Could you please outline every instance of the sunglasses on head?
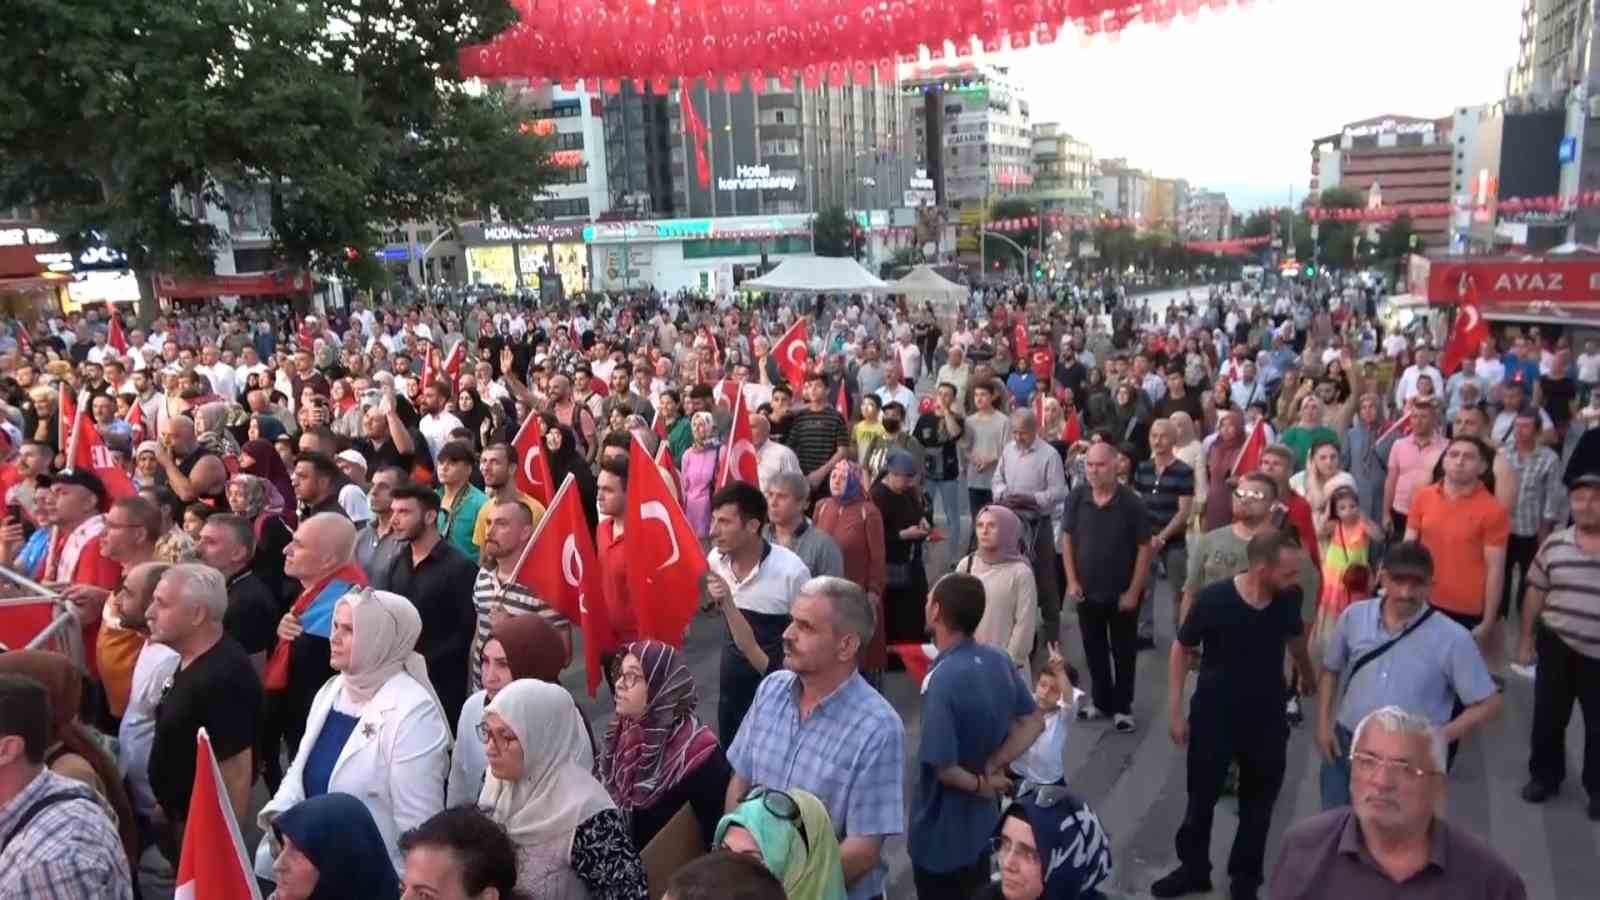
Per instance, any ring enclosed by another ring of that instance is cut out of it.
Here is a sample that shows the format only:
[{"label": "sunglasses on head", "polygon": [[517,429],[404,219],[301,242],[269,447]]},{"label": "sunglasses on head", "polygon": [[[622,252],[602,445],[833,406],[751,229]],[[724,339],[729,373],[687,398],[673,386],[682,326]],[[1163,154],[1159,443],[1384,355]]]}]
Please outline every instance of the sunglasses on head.
[{"label": "sunglasses on head", "polygon": [[779,790],[756,786],[745,793],[741,799],[741,803],[757,799],[761,800],[766,811],[782,820],[792,823],[798,832],[809,855],[809,839],[798,804],[790,794]]}]

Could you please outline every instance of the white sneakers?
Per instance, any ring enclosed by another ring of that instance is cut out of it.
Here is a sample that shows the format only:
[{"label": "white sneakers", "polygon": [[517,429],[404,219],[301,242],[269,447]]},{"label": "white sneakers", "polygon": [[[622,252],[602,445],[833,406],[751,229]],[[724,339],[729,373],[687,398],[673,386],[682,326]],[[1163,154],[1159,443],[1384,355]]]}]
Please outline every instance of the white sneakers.
[{"label": "white sneakers", "polygon": [[1136,726],[1134,718],[1128,714],[1118,714],[1113,717],[1113,724],[1114,730],[1120,733],[1130,733],[1134,731]]}]

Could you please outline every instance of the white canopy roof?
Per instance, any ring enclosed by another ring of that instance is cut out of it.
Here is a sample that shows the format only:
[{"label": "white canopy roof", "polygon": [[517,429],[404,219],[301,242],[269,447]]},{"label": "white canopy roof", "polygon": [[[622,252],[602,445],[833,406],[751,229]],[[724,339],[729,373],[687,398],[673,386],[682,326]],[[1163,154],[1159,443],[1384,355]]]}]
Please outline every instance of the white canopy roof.
[{"label": "white canopy roof", "polygon": [[963,300],[969,296],[970,289],[962,285],[949,281],[927,264],[917,266],[904,277],[892,283],[889,288],[890,293],[901,294],[914,299],[936,299]]},{"label": "white canopy roof", "polygon": [[739,289],[776,292],[830,293],[883,293],[889,285],[874,276],[852,258],[805,256],[786,259],[770,272],[759,278],[742,282]]}]

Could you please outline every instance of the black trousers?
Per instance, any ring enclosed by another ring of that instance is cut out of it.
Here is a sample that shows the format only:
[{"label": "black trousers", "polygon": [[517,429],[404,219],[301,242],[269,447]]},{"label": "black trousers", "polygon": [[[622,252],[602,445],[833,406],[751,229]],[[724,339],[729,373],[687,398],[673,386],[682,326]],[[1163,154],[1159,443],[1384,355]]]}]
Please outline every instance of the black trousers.
[{"label": "black trousers", "polygon": [[1188,798],[1184,821],[1177,833],[1175,843],[1180,864],[1195,874],[1209,875],[1211,868],[1209,853],[1215,805],[1220,797],[1230,764],[1237,763],[1239,772],[1237,792],[1239,824],[1227,864],[1231,884],[1259,888],[1263,880],[1265,851],[1272,810],[1284,780],[1288,726],[1281,720],[1241,727],[1220,721],[1220,715],[1208,722],[1191,715],[1191,734],[1187,754]]},{"label": "black trousers", "polygon": [[934,872],[913,866],[914,884],[918,900],[969,900],[974,897],[988,884],[991,873],[991,861],[990,854],[986,849],[977,861],[952,871]]},{"label": "black trousers", "polygon": [[[1525,536],[1510,534],[1507,544],[1502,596],[1500,611],[1502,618],[1511,619],[1513,610],[1521,608],[1522,599],[1526,594],[1528,574],[1539,546],[1537,535]],[[1520,570],[1521,582],[1513,593],[1513,573]]]},{"label": "black trousers", "polygon": [[1390,534],[1399,536],[1393,540],[1396,543],[1403,539],[1407,525],[1408,517],[1408,513],[1402,513],[1397,510],[1391,510],[1393,525]]},{"label": "black trousers", "polygon": [[1582,706],[1584,725],[1584,754],[1581,781],[1591,799],[1600,799],[1600,661],[1577,652],[1561,638],[1541,624],[1536,633],[1538,660],[1535,679],[1535,690],[1529,771],[1533,780],[1550,787],[1559,786],[1566,776],[1565,735],[1575,701]]},{"label": "black trousers", "polygon": [[[720,661],[720,685],[718,703],[718,727],[723,747],[731,744],[765,674],[754,669],[728,636],[725,640]],[[770,657],[781,661],[782,635],[790,620],[787,615],[764,614],[746,610],[742,612],[750,624],[756,640]]]},{"label": "black trousers", "polygon": [[1053,526],[1050,516],[1042,514],[1034,525],[1032,562],[1035,578],[1036,596],[1040,619],[1040,627],[1036,633],[1035,650],[1043,648],[1047,642],[1059,642],[1061,631],[1061,600],[1063,592],[1062,585],[1064,578],[1060,556],[1055,547]]},{"label": "black trousers", "polygon": [[1137,609],[1125,612],[1119,609],[1116,597],[1106,598],[1086,598],[1077,608],[1083,647],[1090,675],[1092,701],[1099,711],[1107,715],[1130,714],[1134,692],[1137,656]]}]

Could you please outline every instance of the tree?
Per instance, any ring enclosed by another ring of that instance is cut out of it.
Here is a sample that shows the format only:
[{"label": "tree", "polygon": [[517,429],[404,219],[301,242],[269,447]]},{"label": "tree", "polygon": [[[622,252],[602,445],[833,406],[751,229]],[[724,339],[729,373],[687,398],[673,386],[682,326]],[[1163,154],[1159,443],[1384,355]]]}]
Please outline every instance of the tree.
[{"label": "tree", "polygon": [[813,220],[813,245],[815,255],[829,257],[857,257],[857,247],[855,238],[856,224],[842,206],[832,206],[817,214]]},{"label": "tree", "polygon": [[370,248],[388,225],[414,219],[453,221],[494,204],[519,216],[551,180],[544,140],[520,132],[517,112],[499,90],[469,91],[459,80],[455,57],[461,45],[487,39],[515,18],[504,0],[153,0],[109,7],[94,0],[16,0],[0,25],[0,205],[38,206],[72,245],[100,238],[127,253],[147,299],[155,270],[209,271],[211,255],[228,237],[206,218],[206,202],[230,210],[229,185],[269,187],[273,215],[270,233],[276,254],[290,264],[351,275],[344,247]]},{"label": "tree", "polygon": [[[1014,197],[1007,197],[996,202],[990,209],[986,229],[993,230],[995,221],[1011,219],[1024,219],[1038,214],[1037,206],[1029,201]],[[1026,258],[1020,256],[1015,246],[986,233],[984,252],[987,260],[1017,260],[1018,271],[1031,278]],[[999,232],[1017,245],[1032,251],[1040,246],[1040,228],[1036,226],[1021,229]]]}]

